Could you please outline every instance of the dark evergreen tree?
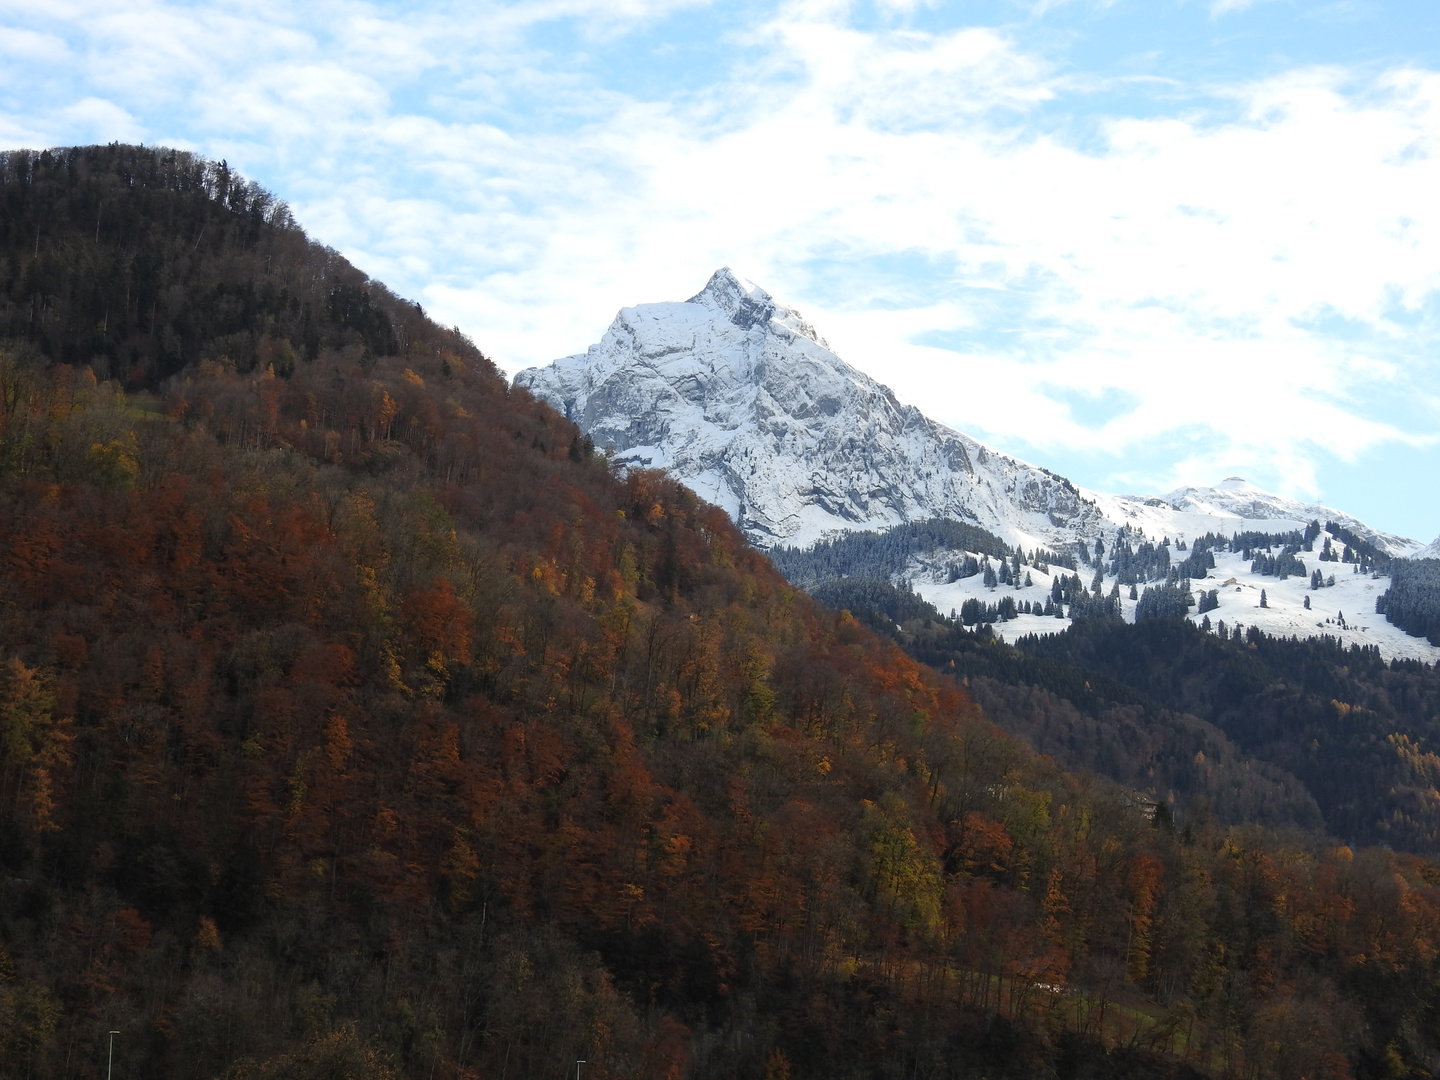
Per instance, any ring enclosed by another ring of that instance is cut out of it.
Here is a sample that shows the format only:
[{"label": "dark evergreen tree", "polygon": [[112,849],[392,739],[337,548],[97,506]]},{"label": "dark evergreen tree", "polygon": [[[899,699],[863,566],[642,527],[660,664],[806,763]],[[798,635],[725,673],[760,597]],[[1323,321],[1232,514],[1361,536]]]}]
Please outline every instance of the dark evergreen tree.
[{"label": "dark evergreen tree", "polygon": [[1391,563],[1391,558],[1368,540],[1349,529],[1332,521],[1326,521],[1326,532],[1344,542],[1346,546],[1340,561],[1357,564],[1363,572],[1385,571]]},{"label": "dark evergreen tree", "polygon": [[1287,544],[1278,555],[1266,554],[1258,554],[1252,562],[1251,569],[1252,573],[1284,579],[1293,576],[1308,576],[1303,562],[1297,557],[1298,545]]},{"label": "dark evergreen tree", "polygon": [[1395,559],[1389,565],[1391,586],[1376,599],[1376,611],[1386,617],[1389,622],[1411,635],[1426,638],[1433,644],[1440,645],[1440,559]]},{"label": "dark evergreen tree", "polygon": [[1108,567],[1109,573],[1117,577],[1122,584],[1135,584],[1164,578],[1170,570],[1170,552],[1168,547],[1158,546],[1148,541],[1142,541],[1138,547],[1133,547],[1128,540],[1121,538],[1112,548]]},{"label": "dark evergreen tree", "polygon": [[1166,584],[1149,587],[1140,595],[1135,614],[1137,622],[1153,619],[1172,618],[1183,618],[1188,611],[1190,604],[1189,590],[1177,584]]}]

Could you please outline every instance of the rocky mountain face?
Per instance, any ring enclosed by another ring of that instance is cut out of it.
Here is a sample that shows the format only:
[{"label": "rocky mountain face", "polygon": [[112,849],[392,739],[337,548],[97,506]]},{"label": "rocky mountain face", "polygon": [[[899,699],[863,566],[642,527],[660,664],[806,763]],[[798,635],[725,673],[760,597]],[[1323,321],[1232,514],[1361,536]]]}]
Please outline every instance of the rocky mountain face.
[{"label": "rocky mountain face", "polygon": [[1340,511],[1272,495],[1236,477],[1210,488],[1185,487],[1162,498],[1108,495],[1079,488],[1062,476],[991,449],[899,402],[890,389],[841,360],[804,317],[727,268],[716,271],[702,291],[685,302],[643,304],[622,309],[599,343],[582,352],[518,374],[515,380],[581,426],[600,448],[612,448],[621,463],[664,469],[725,510],[759,547],[806,546],[837,531],[879,530],[908,521],[942,517],[978,526],[1014,545],[1057,549],[1129,529],[1155,539],[1247,530],[1290,531],[1314,519],[1338,521],[1394,556],[1421,549],[1414,540],[1381,533]]},{"label": "rocky mountain face", "polygon": [[580,425],[600,447],[613,447],[622,462],[668,470],[707,499],[725,508],[756,544],[804,546],[835,530],[878,529],[912,520],[944,516],[978,525],[1016,544],[1052,544],[1095,531],[1103,523],[1095,506],[1069,480],[1001,454],[899,402],[889,389],[841,360],[807,321],[757,286],[721,268],[700,293],[685,302],[646,304],[623,309],[600,342],[587,351],[517,375],[516,380]]}]

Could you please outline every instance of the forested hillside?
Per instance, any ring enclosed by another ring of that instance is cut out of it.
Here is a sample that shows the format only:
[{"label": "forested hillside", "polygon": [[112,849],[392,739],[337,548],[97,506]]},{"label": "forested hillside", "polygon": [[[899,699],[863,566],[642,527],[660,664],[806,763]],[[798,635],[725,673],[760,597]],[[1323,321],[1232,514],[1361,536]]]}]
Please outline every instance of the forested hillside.
[{"label": "forested hillside", "polygon": [[998,644],[985,628],[971,633],[904,588],[857,578],[816,590],[825,601],[852,611],[920,661],[965,679],[992,718],[1068,768],[1081,768],[1146,790],[1188,814],[1226,822],[1325,830],[1349,843],[1387,845],[1430,856],[1440,855],[1440,761],[1433,749],[1440,740],[1440,669],[1414,661],[1384,661],[1373,649],[1345,648],[1324,637],[1302,641],[1270,637],[1251,628],[1243,637],[1207,630],[1180,618],[1159,617],[1132,625],[1105,616],[1080,619],[1063,634],[1024,637],[1013,646]]},{"label": "forested hillside", "polygon": [[277,202],[214,165],[172,151],[118,146],[3,156],[5,339],[0,346],[0,1077],[99,1076],[115,1029],[115,1077],[560,1077],[584,1059],[587,1078],[1086,1076],[1384,1077],[1440,1073],[1440,865],[1412,854],[1344,846],[1317,834],[1173,819],[1125,789],[1066,772],[993,724],[960,684],[904,655],[893,642],[793,589],[717,510],[655,472],[616,475],[572,425],[503,380],[480,351],[303,236]]},{"label": "forested hillside", "polygon": [[[1242,750],[1219,727],[1190,713],[1164,705],[1152,695],[1095,668],[1002,644],[984,624],[973,633],[904,588],[860,579],[819,587],[816,597],[847,610],[879,632],[895,639],[913,657],[964,680],[989,717],[1065,767],[1105,777],[1143,794],[1184,824],[1206,821],[1230,825],[1257,824],[1283,830],[1321,830],[1325,820],[1312,794],[1296,776]],[[1083,620],[1070,633],[1080,635],[1092,630],[1094,623]]]}]

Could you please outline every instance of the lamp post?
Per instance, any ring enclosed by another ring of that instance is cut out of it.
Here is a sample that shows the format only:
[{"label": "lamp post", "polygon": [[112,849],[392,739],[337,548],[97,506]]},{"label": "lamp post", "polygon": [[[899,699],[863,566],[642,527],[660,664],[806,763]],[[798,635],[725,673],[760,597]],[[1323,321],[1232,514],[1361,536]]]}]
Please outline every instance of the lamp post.
[{"label": "lamp post", "polygon": [[583,1059],[576,1059],[576,1080],[580,1080],[581,1072],[581,1066],[588,1062]]},{"label": "lamp post", "polygon": [[107,1080],[110,1080],[113,1070],[113,1047],[114,1037],[120,1033],[118,1030],[112,1030],[108,1032],[109,1038],[109,1048],[107,1066]]}]

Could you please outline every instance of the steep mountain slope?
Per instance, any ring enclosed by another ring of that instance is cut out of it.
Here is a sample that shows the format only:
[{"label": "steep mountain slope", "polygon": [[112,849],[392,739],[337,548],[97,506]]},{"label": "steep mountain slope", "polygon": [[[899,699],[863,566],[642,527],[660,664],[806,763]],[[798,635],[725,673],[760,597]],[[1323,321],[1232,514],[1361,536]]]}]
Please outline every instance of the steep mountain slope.
[{"label": "steep mountain slope", "polygon": [[1065,479],[1001,454],[926,418],[914,407],[902,406],[887,388],[840,360],[798,312],[778,304],[768,292],[722,268],[699,294],[682,303],[646,304],[622,310],[600,342],[578,355],[522,372],[515,380],[581,426],[600,447],[614,447],[620,462],[663,469],[727,511],[758,546],[805,545],[836,529],[872,529],[940,516],[968,522],[1030,547],[1094,532],[1102,524],[1094,507]]},{"label": "steep mountain slope", "polygon": [[[34,303],[0,347],[0,1079],[101,1076],[113,1030],[116,1077],[390,1080],[563,1077],[582,1058],[592,1080],[760,1078],[1339,1076],[1427,1075],[1440,1000],[1440,867],[1416,856],[1171,819],[1106,784],[1069,775],[989,723],[962,687],[788,586],[719,510],[654,470],[616,475],[570,422],[504,381],[471,341],[440,327],[280,218],[253,222],[220,166],[168,150],[113,146],[0,156],[5,213],[45,223],[41,241],[17,229],[0,250],[6,288]],[[127,301],[125,270],[137,252],[157,258],[150,311]],[[145,352],[151,310],[170,351]],[[95,240],[98,208],[128,227]]]}]

